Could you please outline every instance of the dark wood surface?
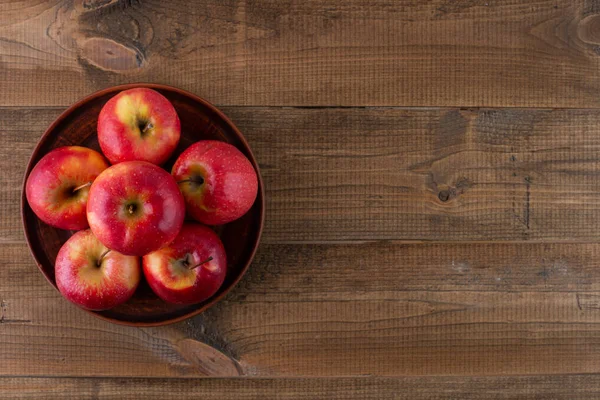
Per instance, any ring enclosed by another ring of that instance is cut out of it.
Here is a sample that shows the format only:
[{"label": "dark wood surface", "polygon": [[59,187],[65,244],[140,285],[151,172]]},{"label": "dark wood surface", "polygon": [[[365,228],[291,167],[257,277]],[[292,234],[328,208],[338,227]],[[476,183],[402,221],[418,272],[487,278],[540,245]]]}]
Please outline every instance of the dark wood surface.
[{"label": "dark wood surface", "polygon": [[[600,398],[600,89],[600,2],[594,0],[344,1],[219,0],[177,1],[0,1],[0,398],[204,399],[476,399]],[[162,328],[128,328],[101,321],[67,303],[42,277],[27,250],[19,218],[20,190],[27,160],[44,130],[65,107],[95,90],[116,84],[142,81],[163,83],[189,90],[217,104],[244,133],[260,164],[266,188],[266,222],[262,243],[247,276],[219,305],[190,320]]]},{"label": "dark wood surface", "polygon": [[478,399],[517,400],[528,398],[562,400],[596,400],[600,395],[598,388],[600,382],[596,375],[541,375],[543,376],[501,377],[411,377],[385,378],[369,377],[323,378],[315,379],[301,378],[259,379],[245,378],[219,379],[209,378],[199,379],[95,378],[9,378],[0,381],[0,390],[7,399],[58,398],[67,400],[94,399],[117,400],[137,400],[141,398],[151,400],[161,400],[168,398],[187,400],[205,399],[210,400],[256,400],[269,399],[292,400],[300,399],[305,400],[323,399],[334,400],[378,400],[388,398],[400,400],[473,400]]}]

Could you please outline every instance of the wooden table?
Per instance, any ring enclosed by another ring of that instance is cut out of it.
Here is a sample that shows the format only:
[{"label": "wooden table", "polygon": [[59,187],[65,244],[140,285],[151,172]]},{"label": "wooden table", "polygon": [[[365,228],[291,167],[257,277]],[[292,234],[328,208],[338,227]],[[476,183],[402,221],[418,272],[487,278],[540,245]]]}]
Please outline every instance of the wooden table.
[{"label": "wooden table", "polygon": [[[600,394],[600,77],[600,2],[595,0],[332,0],[64,1],[0,1],[0,202],[0,395],[1,399],[42,398],[81,399],[427,399],[598,398]],[[258,158],[266,185],[267,217],[262,244],[248,275],[223,302],[196,318],[169,327],[138,329],[103,322],[69,304],[41,276],[27,250],[19,218],[19,199],[25,164],[43,130],[65,107],[96,89],[136,81],[166,83],[194,92],[221,107],[243,131]]]}]

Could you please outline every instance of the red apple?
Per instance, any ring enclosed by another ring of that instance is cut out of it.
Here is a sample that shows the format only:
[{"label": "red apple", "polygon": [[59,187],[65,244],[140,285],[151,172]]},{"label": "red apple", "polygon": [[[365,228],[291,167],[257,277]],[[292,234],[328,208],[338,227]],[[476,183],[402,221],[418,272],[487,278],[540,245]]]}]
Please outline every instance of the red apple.
[{"label": "red apple", "polygon": [[86,206],[90,184],[103,171],[110,166],[102,155],[92,149],[76,146],[56,148],[44,156],[35,166],[29,175],[26,185],[26,198],[32,210],[41,220],[50,225],[58,228],[70,230],[80,230],[88,227],[86,215]]},{"label": "red apple", "polygon": [[162,95],[156,91],[146,88],[135,88],[120,92],[106,103],[99,114],[97,130],[99,142],[103,152],[112,164],[127,161],[140,160],[158,164],[165,162],[177,146],[180,138],[180,121],[172,104]]},{"label": "red apple", "polygon": [[92,310],[105,310],[116,306],[128,300],[133,294],[140,280],[140,269],[138,257],[127,256],[108,249],[95,237],[92,231],[88,229],[76,233],[67,240],[58,253],[55,265],[55,279],[59,290],[66,299],[84,308]]},{"label": "red apple", "polygon": [[131,161],[113,165],[98,176],[90,188],[87,211],[87,217],[92,231],[104,245],[123,254],[141,256],[160,248],[173,240],[181,228],[185,214],[185,206],[183,198],[173,177],[158,166],[144,161]]},{"label": "red apple", "polygon": [[251,163],[238,149],[231,145],[223,142],[206,140],[195,143],[183,152],[176,161],[172,169],[172,173],[178,183],[186,201],[186,207],[189,213],[194,219],[209,225],[218,225],[228,223],[241,217],[250,209],[256,199],[258,187],[257,175]]},{"label": "red apple", "polygon": [[181,304],[194,304],[205,300],[214,295],[223,283],[226,275],[226,254],[222,243],[217,235],[208,227],[193,223],[186,223],[173,242],[159,250],[143,256],[143,268],[146,279],[154,292],[164,301]]}]

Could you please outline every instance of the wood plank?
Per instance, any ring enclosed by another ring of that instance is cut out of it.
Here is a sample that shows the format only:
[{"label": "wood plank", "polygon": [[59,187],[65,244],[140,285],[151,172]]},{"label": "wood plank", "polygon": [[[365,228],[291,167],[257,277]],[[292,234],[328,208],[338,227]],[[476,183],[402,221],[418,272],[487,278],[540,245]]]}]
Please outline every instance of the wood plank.
[{"label": "wood plank", "polygon": [[148,81],[172,84],[197,93],[220,105],[317,105],[498,106],[600,107],[600,59],[598,55],[600,14],[595,0],[477,0],[459,4],[448,0],[418,1],[356,0],[341,2],[333,0],[290,1],[272,0],[222,0],[169,1],[83,1],[69,2],[28,0],[0,4],[0,105],[67,105],[94,90],[125,82]]},{"label": "wood plank", "polygon": [[[364,109],[329,109],[232,107],[225,109],[246,135],[260,163],[266,187],[267,213],[264,243],[382,240],[431,241],[598,241],[600,221],[600,188],[598,154],[600,147],[600,110],[509,109],[489,110],[368,108]],[[34,109],[2,108],[0,112],[1,138],[11,156],[0,159],[0,173],[3,183],[0,192],[3,207],[0,211],[0,240],[6,242],[22,241],[18,210],[23,171],[34,145],[44,129],[58,113],[58,109]]]},{"label": "wood plank", "polygon": [[239,301],[269,301],[276,302],[291,298],[304,301],[362,298],[380,293],[397,291],[482,292],[526,291],[531,292],[575,292],[581,295],[594,294],[600,291],[600,244],[504,244],[500,243],[438,244],[407,245],[390,243],[366,243],[359,245],[340,244],[336,245],[261,245],[251,268],[233,297]]},{"label": "wood plank", "polygon": [[50,287],[24,252],[23,244],[1,245],[0,314],[0,375],[57,376],[245,376],[270,377],[386,375],[490,375],[596,373],[600,371],[600,296],[597,289],[600,244],[552,244],[525,243],[521,244],[422,245],[367,244],[361,245],[263,245],[246,279],[223,301],[199,317],[169,327],[139,329],[117,326],[96,319],[66,302]]},{"label": "wood plank", "polygon": [[[241,302],[274,302],[290,300],[317,301],[367,295],[372,292],[417,291],[462,292],[568,292],[592,295],[600,290],[600,244],[542,244],[534,243],[512,244],[420,244],[367,243],[359,245],[290,245],[264,244],[260,246],[251,268],[230,299]],[[49,284],[43,279],[37,279],[39,273],[25,244],[0,245],[0,263],[3,273],[0,288],[5,299],[11,297],[26,300],[35,299]],[[50,297],[55,297],[51,290]]]},{"label": "wood plank", "polygon": [[40,312],[49,312],[48,318],[3,323],[0,333],[4,342],[2,370],[4,375],[63,376],[142,376],[153,377],[176,376],[345,376],[372,375],[385,376],[424,375],[500,375],[597,373],[600,353],[600,333],[597,316],[598,300],[586,312],[577,308],[575,295],[554,294],[480,295],[439,296],[410,292],[380,300],[245,304],[225,305],[203,317],[219,321],[214,324],[233,356],[205,344],[203,329],[213,329],[201,317],[171,329],[143,329],[110,327],[67,305],[59,298],[29,305]]},{"label": "wood plank", "polygon": [[538,110],[380,109],[244,109],[232,109],[230,114],[247,135],[261,165],[267,191],[267,216],[265,240],[271,242],[294,241],[369,240],[478,241],[487,240],[598,241],[600,187],[598,153],[600,142],[600,113],[593,110]]},{"label": "wood plank", "polygon": [[247,400],[256,399],[291,400],[312,399],[351,400],[356,399],[367,400],[394,399],[420,400],[481,399],[487,400],[532,399],[597,399],[600,395],[600,379],[598,375],[545,375],[541,376],[506,377],[446,377],[358,378],[292,379],[204,379],[200,381],[195,379],[151,379],[135,378],[131,379],[107,378],[10,378],[0,379],[0,390],[5,400],[60,398],[64,399],[127,400],[131,399],[182,400],[190,399]]}]

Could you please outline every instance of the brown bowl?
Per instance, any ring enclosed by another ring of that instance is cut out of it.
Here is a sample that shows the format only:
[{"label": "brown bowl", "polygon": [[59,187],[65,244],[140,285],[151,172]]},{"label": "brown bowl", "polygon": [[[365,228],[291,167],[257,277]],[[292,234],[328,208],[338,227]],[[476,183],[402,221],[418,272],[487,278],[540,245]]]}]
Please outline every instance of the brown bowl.
[{"label": "brown bowl", "polygon": [[251,210],[241,218],[231,223],[215,228],[224,244],[227,253],[228,271],[225,281],[217,293],[205,302],[193,305],[176,305],[163,302],[150,289],[147,283],[143,280],[132,298],[124,304],[106,311],[89,311],[96,316],[115,323],[138,326],[158,326],[180,321],[200,313],[219,301],[235,286],[247,270],[257,249],[264,222],[264,190],[257,163],[243,135],[223,113],[204,99],[174,87],[156,84],[131,84],[118,86],[96,92],[71,106],[54,121],[40,139],[29,161],[24,179],[21,201],[21,216],[28,246],[40,270],[55,289],[54,264],[59,249],[74,232],[53,228],[39,220],[28,205],[25,195],[25,183],[29,173],[42,156],[58,146],[79,145],[100,151],[96,132],[97,120],[100,110],[111,97],[123,90],[139,87],[147,87],[156,90],[169,99],[177,111],[181,122],[182,133],[179,145],[171,158],[163,167],[169,171],[179,154],[194,142],[205,139],[221,140],[234,145],[247,156],[257,172],[259,188],[258,196]]}]

